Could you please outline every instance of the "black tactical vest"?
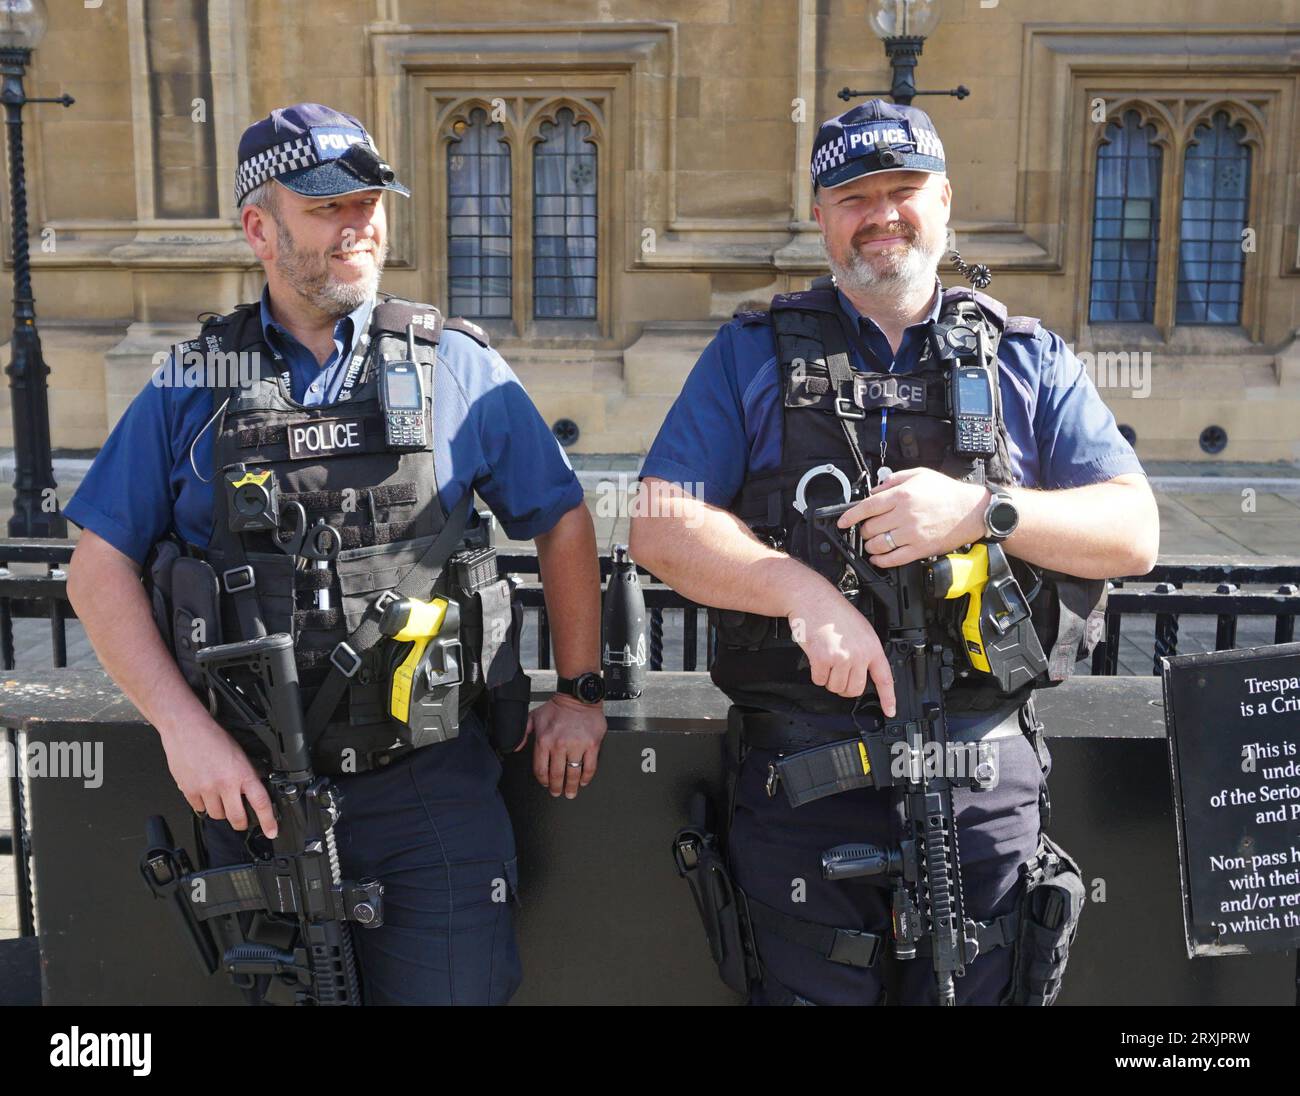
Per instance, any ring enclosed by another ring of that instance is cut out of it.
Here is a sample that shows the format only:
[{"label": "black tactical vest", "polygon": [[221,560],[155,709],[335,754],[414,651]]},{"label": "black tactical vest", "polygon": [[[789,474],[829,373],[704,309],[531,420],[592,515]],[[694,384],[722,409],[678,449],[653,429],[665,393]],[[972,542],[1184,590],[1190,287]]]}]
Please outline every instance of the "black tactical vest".
[{"label": "black tactical vest", "polygon": [[[782,455],[777,470],[748,477],[730,507],[762,541],[808,564],[842,590],[853,585],[839,556],[804,520],[803,512],[864,495],[863,484],[879,482],[882,416],[886,422],[884,466],[896,471],[923,465],[965,482],[1007,485],[1014,481],[1001,405],[997,348],[1003,332],[1032,334],[1039,322],[1031,317],[1007,317],[1005,306],[984,294],[963,287],[946,290],[915,370],[898,374],[863,372],[853,368],[849,346],[859,337],[840,308],[836,290],[824,284],[805,292],[775,296],[768,312],[740,314],[742,321],[770,323],[776,340],[783,419]],[[791,636],[787,620],[728,610],[712,610],[718,637],[711,678],[736,704],[767,710],[835,714],[871,707],[874,687],[862,702],[839,696],[812,682],[806,655]],[[987,458],[955,454],[948,377],[952,360],[981,363],[992,374],[996,421],[995,453]],[[1035,623],[1056,672],[1067,662],[1062,678],[1072,670],[1088,609],[1063,629],[1056,586],[1019,561],[1012,561],[1025,594],[1033,599]],[[1015,706],[985,674],[957,678],[946,699],[950,713]],[[868,593],[849,590],[848,596],[877,624],[875,607]],[[931,641],[952,647],[952,631],[937,624]],[[1093,583],[1079,598],[1095,601],[1105,583]],[[801,494],[798,485],[812,469],[823,470],[807,481]],[[949,603],[942,612],[955,613],[958,603]]]},{"label": "black tactical vest", "polygon": [[[444,324],[434,307],[386,298],[372,309],[368,347],[361,336],[338,402],[307,408],[291,400],[287,376],[275,373],[274,354],[264,340],[258,304],[245,305],[206,324],[196,346],[237,353],[241,362],[256,354],[261,367],[251,386],[214,388],[213,457],[214,517],[211,542],[198,554],[213,566],[220,586],[220,643],[285,631],[293,635],[305,709],[309,709],[322,682],[339,672],[330,657],[374,608],[375,598],[404,580],[413,597],[455,596],[445,558],[431,563],[426,553],[450,522],[451,550],[486,547],[489,535],[467,497],[450,517],[439,502],[431,443],[411,452],[387,448],[375,360],[407,359],[407,325],[415,323],[415,357],[424,375],[427,439],[432,438],[437,343]],[[366,651],[324,726],[307,726],[315,763],[321,772],[364,771],[414,747],[399,738],[387,712],[387,650],[382,643]],[[296,567],[294,558],[273,545],[271,532],[232,533],[221,470],[236,462],[273,471],[281,504],[300,503],[311,527],[321,518],[338,530],[341,541],[338,557],[328,568]],[[503,586],[459,605],[465,674],[458,699],[462,717],[484,690],[484,665],[493,665],[498,646],[484,636],[509,632],[510,588]],[[264,753],[259,740],[224,708],[216,717],[253,756]],[[486,345],[486,337],[475,325],[454,319],[446,322]],[[323,586],[330,591],[330,609],[315,609],[314,593]],[[251,570],[253,587],[244,586]]]}]

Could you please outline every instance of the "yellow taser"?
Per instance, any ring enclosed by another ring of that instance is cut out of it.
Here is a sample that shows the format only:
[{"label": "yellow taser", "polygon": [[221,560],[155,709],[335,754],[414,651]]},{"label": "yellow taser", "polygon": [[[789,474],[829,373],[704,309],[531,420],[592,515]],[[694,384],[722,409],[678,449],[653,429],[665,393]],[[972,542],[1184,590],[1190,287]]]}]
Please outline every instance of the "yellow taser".
[{"label": "yellow taser", "polygon": [[982,595],[987,585],[989,574],[988,547],[983,543],[976,543],[965,553],[951,553],[937,560],[931,565],[930,574],[933,596],[951,600],[970,594],[970,598],[961,625],[961,631],[972,666],[977,670],[987,673],[991,672],[981,633]]},{"label": "yellow taser", "polygon": [[401,598],[385,607],[380,623],[380,632],[398,642],[410,642],[411,648],[392,674],[390,698],[390,714],[402,723],[409,721],[411,699],[418,670],[429,642],[439,634],[447,613],[448,601],[442,597],[424,601],[413,598]]}]

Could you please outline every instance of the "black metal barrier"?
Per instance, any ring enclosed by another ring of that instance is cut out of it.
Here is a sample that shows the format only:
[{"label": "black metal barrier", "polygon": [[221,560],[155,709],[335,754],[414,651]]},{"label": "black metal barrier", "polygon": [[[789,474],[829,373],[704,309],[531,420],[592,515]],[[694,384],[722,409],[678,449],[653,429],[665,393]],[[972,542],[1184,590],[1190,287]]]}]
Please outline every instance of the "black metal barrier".
[{"label": "black metal barrier", "polygon": [[[596,780],[573,801],[554,799],[534,781],[526,755],[507,759],[502,787],[517,833],[521,876],[520,941],[526,978],[516,1003],[671,1004],[735,1003],[714,973],[687,886],[675,874],[668,846],[692,791],[702,785],[718,791],[726,700],[701,672],[656,674],[641,701],[609,704],[610,729]],[[177,835],[188,833],[188,809],[170,779],[158,739],[100,671],[61,670],[0,676],[0,722],[25,727],[28,744],[102,743],[102,786],[63,776],[30,779],[35,887],[45,1004],[240,1003],[223,977],[203,978],[170,908],[150,898],[136,868],[147,815],[163,810]],[[1183,940],[1177,853],[1159,683],[1147,677],[1077,678],[1039,696],[1053,757],[1053,835],[1081,862],[1090,895],[1060,1001],[1075,1004],[1288,1004],[1294,1000],[1293,959],[1285,955],[1188,960]],[[549,694],[554,675],[535,674],[535,701]]]},{"label": "black metal barrier", "polygon": [[[1236,647],[1238,622],[1243,618],[1273,618],[1273,643],[1291,642],[1300,605],[1300,559],[1283,558],[1240,561],[1210,556],[1172,556],[1163,558],[1147,576],[1112,580],[1104,640],[1096,646],[1089,669],[1094,676],[1120,673],[1120,653],[1124,618],[1155,617],[1151,654],[1152,674],[1158,674],[1160,657],[1179,653],[1180,619],[1206,615],[1216,620],[1213,650]],[[52,661],[55,668],[67,665],[66,621],[76,616],[67,600],[64,566],[70,561],[75,541],[0,539],[0,669],[9,670],[16,666],[13,623],[16,618],[49,619]],[[680,665],[672,667],[691,672],[711,665],[715,639],[705,608],[685,599],[639,567],[645,582],[650,670],[665,670],[665,612],[681,613]],[[22,853],[29,846],[22,782],[10,776],[10,829],[0,828],[0,854],[14,857],[20,935],[33,934],[28,859]],[[520,592],[531,617],[534,642],[529,668],[550,669],[552,655],[548,612],[540,583],[526,582]],[[525,550],[501,554],[502,571],[523,576],[537,576],[537,553]],[[14,564],[43,566],[44,574],[11,573]],[[600,557],[602,582],[607,580],[613,564],[609,556]],[[698,651],[701,629],[706,636],[702,668]],[[1184,587],[1213,584],[1214,591],[1196,592]],[[12,729],[0,728],[11,747],[15,744]],[[1152,586],[1150,590],[1132,588],[1136,582]]]},{"label": "black metal barrier", "polygon": [[[1288,642],[1294,638],[1296,614],[1300,612],[1300,558],[1259,558],[1243,561],[1204,556],[1165,556],[1147,576],[1112,580],[1104,639],[1096,648],[1090,665],[1079,668],[1101,677],[1121,674],[1121,643],[1133,644],[1136,622],[1155,620],[1149,635],[1151,673],[1158,674],[1161,657],[1179,653],[1180,639],[1188,647],[1186,630],[1180,635],[1180,623],[1205,616],[1215,620],[1212,650],[1237,647],[1239,621],[1272,621],[1271,642]],[[66,621],[76,616],[67,600],[64,568],[75,545],[70,541],[0,539],[0,668],[11,671],[15,665],[14,619],[37,618],[49,620],[53,666],[67,665]],[[711,664],[714,638],[705,609],[658,583],[654,576],[639,568],[644,583],[651,670],[664,672],[668,647],[676,648],[681,671],[695,671]],[[0,854],[14,858],[19,933],[27,937],[35,932],[30,869],[33,825],[21,778],[9,772],[10,828],[0,819]],[[550,669],[551,647],[548,612],[540,584],[533,580],[522,585],[521,594],[531,616],[532,658],[525,657],[529,668]],[[535,551],[510,551],[501,555],[502,571],[535,578],[538,569]],[[14,756],[18,741],[11,727],[0,720],[10,756]],[[667,613],[680,620],[680,633],[666,633]],[[13,573],[11,565],[38,566],[44,573]],[[684,707],[671,718],[696,718],[696,710]],[[613,566],[608,556],[601,557],[602,582]],[[1086,710],[1086,717],[1105,723],[1106,712]],[[665,725],[657,723],[643,733],[662,733]],[[1149,636],[1138,636],[1143,653]],[[514,777],[507,766],[506,788]],[[695,693],[683,699],[695,702]]]},{"label": "black metal barrier", "polygon": [[[1094,650],[1090,671],[1095,675],[1119,674],[1119,649],[1124,617],[1156,615],[1155,642],[1152,651],[1152,674],[1159,675],[1159,658],[1179,653],[1179,621],[1185,617],[1209,616],[1216,619],[1215,651],[1234,648],[1238,624],[1242,618],[1273,618],[1273,643],[1292,642],[1300,609],[1300,557],[1283,557],[1240,560],[1215,556],[1164,556],[1147,575],[1111,579],[1104,640]],[[0,669],[15,669],[14,618],[40,618],[50,620],[53,666],[67,665],[66,621],[76,616],[67,600],[65,566],[71,557],[75,541],[0,539]],[[713,637],[705,607],[682,597],[640,566],[648,615],[650,669],[664,670],[664,612],[682,611],[682,665],[670,668],[688,671],[707,668],[713,652]],[[550,619],[539,581],[522,584],[521,595],[536,623],[536,644],[529,668],[551,669]],[[539,568],[535,551],[508,551],[499,556],[502,573],[536,577]],[[13,574],[11,564],[44,565],[46,574]],[[700,667],[697,652],[700,629],[706,630],[706,659]],[[607,581],[613,565],[609,555],[600,556],[601,582]],[[1184,589],[1202,585],[1214,586],[1213,591]]]}]

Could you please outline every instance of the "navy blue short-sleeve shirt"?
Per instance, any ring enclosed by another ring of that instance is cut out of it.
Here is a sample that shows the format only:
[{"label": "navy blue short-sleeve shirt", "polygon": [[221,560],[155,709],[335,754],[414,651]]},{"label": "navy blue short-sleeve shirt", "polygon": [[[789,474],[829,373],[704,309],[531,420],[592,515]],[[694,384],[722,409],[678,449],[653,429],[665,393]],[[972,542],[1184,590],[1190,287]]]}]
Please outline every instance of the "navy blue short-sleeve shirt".
[{"label": "navy blue short-sleeve shirt", "polygon": [[[678,484],[710,505],[726,508],[733,500],[747,476],[774,470],[780,463],[783,421],[775,337],[765,313],[743,314],[722,327],[694,365],[646,457],[640,473]],[[1080,362],[1058,336],[1037,325],[1031,334],[1007,333],[1001,339],[998,352],[1003,409],[1016,483],[1029,487],[1059,490],[1102,482],[1126,473],[1143,473],[1142,466]],[[876,323],[863,317],[841,292],[840,307],[861,335],[860,345],[851,346],[855,369],[904,374],[916,368],[924,344],[926,324],[938,315],[940,299],[937,293],[929,317],[906,330],[896,356]]]},{"label": "navy blue short-sleeve shirt", "polygon": [[[456,331],[445,331],[439,341],[435,374],[433,452],[439,499],[449,513],[469,490],[477,491],[512,539],[528,539],[549,531],[563,514],[582,502],[583,491],[564,453],[515,374],[497,352]],[[213,504],[212,469],[211,390],[165,385],[160,380],[171,372],[164,363],[122,416],[64,511],[70,521],[92,531],[140,564],[154,543],[173,531],[194,545],[206,546],[212,533]],[[354,341],[366,328],[372,301],[336,324],[334,352],[324,365],[272,319],[263,294],[263,330],[281,368],[289,368],[292,398],[307,406],[324,405],[336,399]]]}]

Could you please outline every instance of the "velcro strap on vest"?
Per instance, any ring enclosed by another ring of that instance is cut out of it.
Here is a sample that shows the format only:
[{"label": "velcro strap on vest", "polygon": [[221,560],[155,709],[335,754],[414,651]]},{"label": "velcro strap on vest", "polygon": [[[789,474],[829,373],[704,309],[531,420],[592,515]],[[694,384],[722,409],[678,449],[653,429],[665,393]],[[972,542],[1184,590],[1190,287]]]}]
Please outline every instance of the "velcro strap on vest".
[{"label": "velcro strap on vest", "polygon": [[280,497],[284,502],[300,502],[308,512],[343,512],[345,503],[355,510],[369,497],[376,506],[391,506],[413,504],[417,503],[417,489],[414,482],[405,481],[362,490],[341,491],[281,492]]},{"label": "velcro strap on vest", "polygon": [[329,589],[333,583],[333,572],[329,569],[309,568],[295,572],[294,585],[296,590],[303,591],[315,591],[323,589]]},{"label": "velcro strap on vest", "polygon": [[330,667],[329,658],[331,651],[295,648],[295,660],[298,666],[300,687],[305,690],[319,685],[324,679]]},{"label": "velcro strap on vest", "polygon": [[373,529],[373,541],[375,545],[381,545],[393,542],[416,539],[416,521],[399,521],[387,523],[377,523]]},{"label": "velcro strap on vest", "polygon": [[871,968],[880,956],[885,938],[879,934],[819,924],[794,917],[758,901],[747,893],[746,898],[752,925],[814,952],[828,961],[859,968]]},{"label": "velcro strap on vest", "polygon": [[241,448],[257,448],[266,445],[287,444],[287,426],[283,425],[278,426],[241,428],[235,431],[236,444]]},{"label": "velcro strap on vest", "polygon": [[341,544],[342,550],[379,545],[405,540],[415,539],[417,523],[413,520],[361,526],[344,526],[340,528]]},{"label": "velcro strap on vest", "polygon": [[343,622],[342,609],[332,608],[327,610],[318,609],[300,610],[295,610],[293,614],[293,627],[295,635],[303,630],[326,630],[340,626]]}]

